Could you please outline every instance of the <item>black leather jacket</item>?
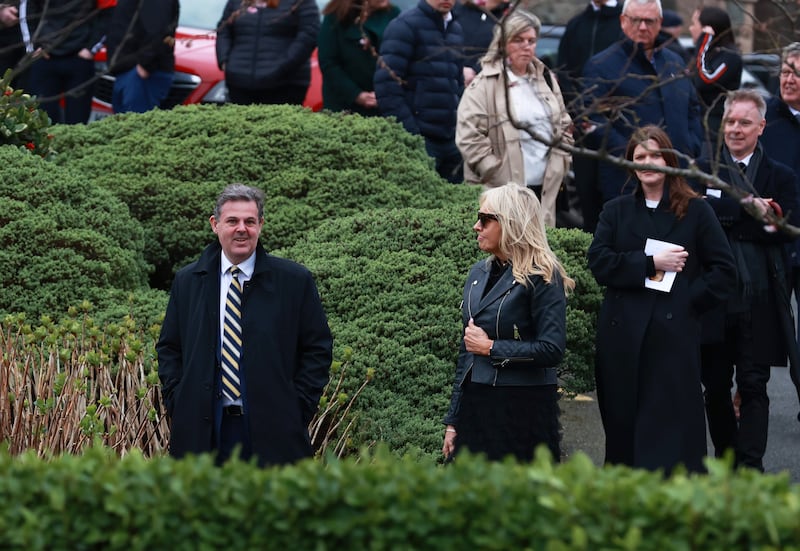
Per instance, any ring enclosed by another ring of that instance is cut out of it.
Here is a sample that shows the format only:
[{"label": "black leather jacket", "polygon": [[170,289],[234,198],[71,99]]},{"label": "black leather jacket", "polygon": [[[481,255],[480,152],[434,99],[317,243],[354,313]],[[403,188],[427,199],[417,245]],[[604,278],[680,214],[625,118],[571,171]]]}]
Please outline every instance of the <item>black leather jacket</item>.
[{"label": "black leather jacket", "polygon": [[444,420],[445,424],[457,425],[463,386],[469,376],[472,383],[500,386],[537,386],[557,383],[556,367],[563,357],[566,343],[566,299],[562,280],[559,274],[555,272],[550,284],[545,283],[541,276],[533,276],[529,284],[524,286],[515,281],[510,268],[505,271],[492,289],[482,298],[491,266],[484,260],[472,266],[464,288],[462,307],[462,320],[465,328],[471,319],[494,340],[490,357],[467,352],[462,339],[453,387],[450,409]]}]

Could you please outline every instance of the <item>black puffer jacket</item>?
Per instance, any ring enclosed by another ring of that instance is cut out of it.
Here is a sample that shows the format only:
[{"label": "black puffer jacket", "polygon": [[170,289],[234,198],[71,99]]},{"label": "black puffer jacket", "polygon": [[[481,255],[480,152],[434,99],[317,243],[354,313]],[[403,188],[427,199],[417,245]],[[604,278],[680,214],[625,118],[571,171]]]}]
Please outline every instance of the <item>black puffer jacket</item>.
[{"label": "black puffer jacket", "polygon": [[380,110],[385,116],[394,116],[411,133],[439,140],[453,140],[455,133],[457,108],[463,88],[463,58],[461,52],[463,41],[462,29],[456,20],[451,21],[446,28],[441,14],[433,9],[425,0],[420,0],[417,6],[404,12],[390,23],[384,34],[380,52],[383,64],[379,63],[374,78],[375,90]]},{"label": "black puffer jacket", "polygon": [[225,72],[227,83],[234,87],[251,90],[273,89],[287,86],[306,87],[310,84],[310,56],[316,44],[320,21],[319,11],[315,0],[281,0],[277,8],[243,8],[241,0],[228,0],[218,27],[216,46],[218,64]]}]

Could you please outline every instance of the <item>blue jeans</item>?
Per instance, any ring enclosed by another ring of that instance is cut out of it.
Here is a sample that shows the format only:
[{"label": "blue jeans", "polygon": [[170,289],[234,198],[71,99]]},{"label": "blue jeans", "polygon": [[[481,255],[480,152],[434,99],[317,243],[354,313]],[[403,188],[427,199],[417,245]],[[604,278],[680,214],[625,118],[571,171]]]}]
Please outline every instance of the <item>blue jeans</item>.
[{"label": "blue jeans", "polygon": [[117,75],[114,86],[112,98],[112,108],[115,113],[133,112],[143,113],[159,106],[162,100],[167,97],[170,88],[174,77],[174,72],[157,71],[150,74],[149,78],[143,79],[139,76],[135,67],[128,71]]}]

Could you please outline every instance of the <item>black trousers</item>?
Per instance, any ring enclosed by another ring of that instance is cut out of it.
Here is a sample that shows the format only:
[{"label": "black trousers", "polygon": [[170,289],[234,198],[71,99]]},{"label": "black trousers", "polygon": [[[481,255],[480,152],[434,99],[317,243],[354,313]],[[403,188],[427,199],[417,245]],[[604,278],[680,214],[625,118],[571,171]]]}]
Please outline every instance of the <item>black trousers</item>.
[{"label": "black trousers", "polygon": [[245,416],[241,415],[229,415],[223,412],[221,422],[219,438],[219,447],[216,457],[216,464],[221,465],[231,458],[234,452],[238,447],[239,452],[238,456],[240,460],[247,461],[252,457],[252,448]]},{"label": "black trousers", "polygon": [[[750,312],[729,314],[726,319],[725,337],[723,342],[703,345],[701,350],[702,364],[702,379],[709,430],[717,457],[722,456],[726,450],[731,449],[735,452],[736,465],[750,467],[763,471],[763,457],[766,451],[769,415],[769,399],[767,393],[767,385],[770,375],[770,366],[754,362],[754,344],[752,334]],[[741,398],[740,417],[737,426],[731,396],[734,374],[737,388]]]},{"label": "black trousers", "polygon": [[577,155],[573,159],[573,170],[575,174],[575,183],[579,199],[581,211],[583,218],[583,230],[590,233],[594,233],[598,222],[600,212],[603,206],[603,198],[599,188],[598,165],[597,160]]}]

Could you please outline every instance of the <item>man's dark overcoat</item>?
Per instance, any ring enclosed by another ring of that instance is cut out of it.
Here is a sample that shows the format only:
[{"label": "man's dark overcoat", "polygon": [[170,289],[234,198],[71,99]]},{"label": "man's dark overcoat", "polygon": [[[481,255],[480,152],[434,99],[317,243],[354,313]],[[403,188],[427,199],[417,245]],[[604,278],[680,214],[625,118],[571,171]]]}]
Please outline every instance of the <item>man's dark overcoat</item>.
[{"label": "man's dark overcoat", "polygon": [[[294,262],[268,255],[259,243],[256,249],[256,260],[253,276],[245,285],[243,296],[243,348],[241,360],[244,403],[254,453],[260,465],[289,463],[312,455],[307,426],[317,409],[322,390],[328,381],[332,354],[332,338],[313,277],[308,270]],[[220,244],[216,242],[206,248],[199,260],[183,268],[176,275],[157,347],[164,402],[172,423],[170,454],[177,457],[217,450],[216,437],[221,419],[219,298],[220,294]]]},{"label": "man's dark overcoat", "polygon": [[[596,376],[599,404],[606,435],[606,461],[651,469],[664,468],[668,470],[680,463],[692,470],[701,470],[706,449],[704,408],[700,378],[699,314],[725,299],[736,277],[730,248],[720,225],[709,206],[701,199],[691,199],[686,215],[680,221],[670,210],[667,186],[657,209],[648,208],[641,193],[622,196],[605,204],[588,256],[589,266],[598,283],[607,287],[597,326],[596,357]],[[689,253],[684,270],[677,274],[671,292],[667,293],[644,287],[649,265],[644,250],[648,237],[683,246]]]},{"label": "man's dark overcoat", "polygon": [[[753,298],[748,306],[751,313],[753,342],[758,344],[753,349],[753,363],[774,366],[786,366],[788,355],[787,342],[794,342],[792,335],[787,335],[780,317],[781,312],[787,314],[789,292],[788,285],[789,271],[788,260],[784,245],[792,242],[793,237],[785,233],[765,231],[763,224],[749,215],[735,198],[723,193],[721,198],[708,197],[707,201],[718,217],[730,241],[750,242],[759,245],[761,262],[771,265],[769,281],[763,282],[771,291],[760,298]],[[797,177],[788,167],[765,156],[761,161],[752,183],[754,189],[760,197],[770,198],[777,202],[788,218],[788,223],[795,226],[800,225],[800,208]],[[705,342],[714,342],[722,339],[725,309],[721,306],[703,318],[703,334]],[[702,161],[699,168],[710,173],[717,167],[719,179],[731,183],[730,165],[726,162],[715,168]],[[723,150],[722,158],[730,157],[727,150]],[[772,261],[767,254],[772,249]],[[750,270],[754,274],[759,272]]]}]

